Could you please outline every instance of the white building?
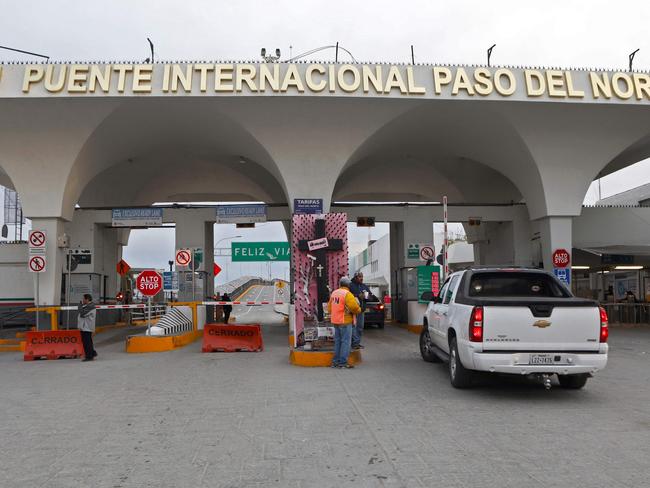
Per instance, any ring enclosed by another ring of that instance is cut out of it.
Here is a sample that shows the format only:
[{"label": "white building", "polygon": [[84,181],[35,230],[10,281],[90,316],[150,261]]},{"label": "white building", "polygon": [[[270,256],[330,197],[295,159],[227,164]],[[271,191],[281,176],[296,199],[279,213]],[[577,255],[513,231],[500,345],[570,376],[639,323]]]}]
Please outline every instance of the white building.
[{"label": "white building", "polygon": [[[364,282],[375,289],[380,297],[385,291],[392,295],[396,292],[390,283],[395,280],[391,273],[390,236],[388,234],[375,241],[370,241],[368,247],[350,258],[350,274],[360,270],[364,275]],[[464,268],[474,263],[473,245],[469,244],[463,240],[456,240],[450,243],[448,253],[449,265],[452,270]],[[434,246],[437,254],[441,250],[444,237],[443,233],[434,233]]]}]

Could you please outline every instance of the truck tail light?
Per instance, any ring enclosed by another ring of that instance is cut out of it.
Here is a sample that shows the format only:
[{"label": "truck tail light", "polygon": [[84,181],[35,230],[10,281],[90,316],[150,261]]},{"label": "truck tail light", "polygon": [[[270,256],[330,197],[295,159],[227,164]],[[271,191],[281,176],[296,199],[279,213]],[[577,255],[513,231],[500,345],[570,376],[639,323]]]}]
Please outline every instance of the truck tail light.
[{"label": "truck tail light", "polygon": [[606,343],[608,339],[609,334],[608,323],[608,316],[606,311],[603,307],[599,307],[600,315],[600,343]]},{"label": "truck tail light", "polygon": [[378,305],[377,309],[379,310],[383,310],[384,309],[384,305],[383,304],[379,304],[381,305]]},{"label": "truck tail light", "polygon": [[484,311],[482,306],[475,306],[472,310],[470,318],[469,329],[469,338],[470,342],[483,342],[483,327]]}]

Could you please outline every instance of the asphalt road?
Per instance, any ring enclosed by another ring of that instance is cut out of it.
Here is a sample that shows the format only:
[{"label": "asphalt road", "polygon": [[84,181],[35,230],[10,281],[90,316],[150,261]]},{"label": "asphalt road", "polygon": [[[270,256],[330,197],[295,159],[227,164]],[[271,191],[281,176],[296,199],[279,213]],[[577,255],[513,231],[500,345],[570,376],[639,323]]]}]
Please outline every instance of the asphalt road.
[{"label": "asphalt road", "polygon": [[[241,324],[250,323],[275,324],[284,324],[284,319],[282,315],[274,312],[274,305],[253,306],[235,305],[233,307],[232,316],[236,319],[232,322]],[[278,294],[275,286],[270,286],[254,285],[238,298],[239,301],[284,301],[286,286],[283,290],[282,294]]]},{"label": "asphalt road", "polygon": [[650,485],[650,329],[612,329],[610,365],[581,391],[545,390],[538,383],[497,378],[466,391],[451,388],[445,366],[426,363],[419,358],[417,335],[387,325],[385,330],[367,329],[362,364],[353,370],[293,367],[288,363],[287,326],[272,319],[264,325],[265,351],[260,353],[200,353],[200,342],[167,353],[125,354],[120,330],[97,336],[98,361],[87,363],[72,360],[23,362],[19,353],[0,353],[0,486],[64,488],[225,487],[349,487],[642,488]]}]

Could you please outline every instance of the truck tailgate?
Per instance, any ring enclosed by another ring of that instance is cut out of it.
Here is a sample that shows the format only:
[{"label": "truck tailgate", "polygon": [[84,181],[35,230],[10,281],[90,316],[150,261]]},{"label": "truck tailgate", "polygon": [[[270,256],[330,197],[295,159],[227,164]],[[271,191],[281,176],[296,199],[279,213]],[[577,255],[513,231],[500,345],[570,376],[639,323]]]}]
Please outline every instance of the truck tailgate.
[{"label": "truck tailgate", "polygon": [[582,306],[574,307],[554,306],[549,316],[535,316],[529,306],[501,306],[484,306],[483,341],[485,351],[599,351],[600,323],[600,313],[597,307],[588,307]]}]

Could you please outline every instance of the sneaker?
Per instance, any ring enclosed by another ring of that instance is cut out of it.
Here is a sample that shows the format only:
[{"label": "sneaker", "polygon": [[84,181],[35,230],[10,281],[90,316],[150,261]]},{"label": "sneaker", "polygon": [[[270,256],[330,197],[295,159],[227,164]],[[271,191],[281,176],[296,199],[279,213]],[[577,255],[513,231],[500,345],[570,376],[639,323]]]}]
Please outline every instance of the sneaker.
[{"label": "sneaker", "polygon": [[332,368],[338,368],[341,366],[336,363],[333,363],[329,366]]},{"label": "sneaker", "polygon": [[84,362],[93,361],[93,358],[85,358],[81,361]]},{"label": "sneaker", "polygon": [[352,364],[346,363],[348,364],[341,365],[340,367],[347,369],[353,369],[355,366]]},{"label": "sneaker", "polygon": [[353,350],[358,350],[362,348],[362,346],[360,345],[354,345],[350,348]]},{"label": "sneaker", "polygon": [[360,344],[358,345],[358,349],[363,349],[366,347]]}]

